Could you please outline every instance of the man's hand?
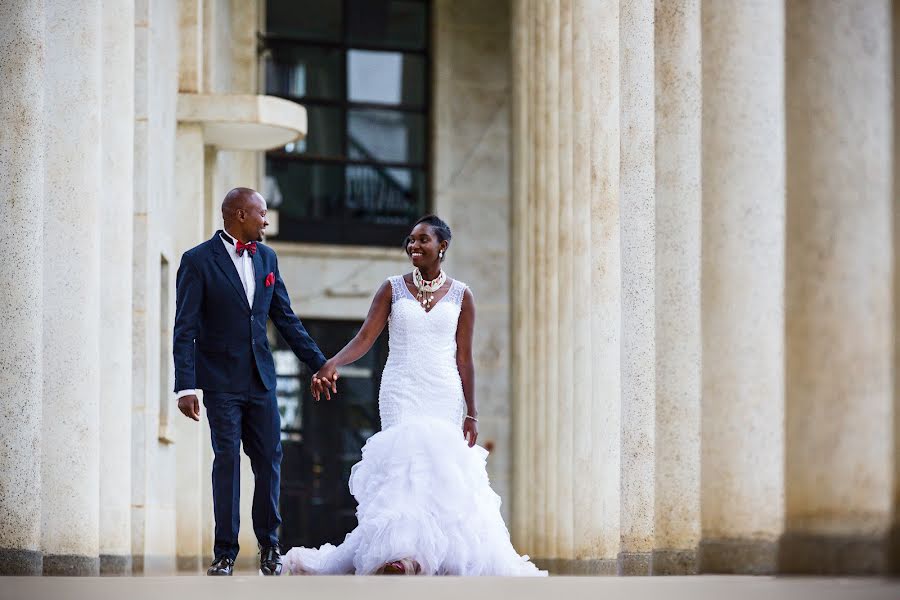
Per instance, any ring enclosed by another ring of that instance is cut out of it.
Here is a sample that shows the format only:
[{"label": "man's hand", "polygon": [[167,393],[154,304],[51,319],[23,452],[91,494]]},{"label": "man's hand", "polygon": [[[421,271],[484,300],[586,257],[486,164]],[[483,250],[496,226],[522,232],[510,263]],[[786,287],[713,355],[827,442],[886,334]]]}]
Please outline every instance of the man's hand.
[{"label": "man's hand", "polygon": [[464,419],[463,428],[464,439],[468,442],[469,447],[473,447],[475,445],[478,435],[477,421],[468,418]]},{"label": "man's hand", "polygon": [[186,395],[178,399],[178,408],[185,416],[199,422],[200,421],[199,402],[197,395]]},{"label": "man's hand", "polygon": [[319,401],[322,393],[324,393],[327,400],[331,400],[331,393],[337,394],[337,382],[339,375],[334,365],[328,360],[318,372],[313,375],[310,387],[311,392],[316,401]]}]

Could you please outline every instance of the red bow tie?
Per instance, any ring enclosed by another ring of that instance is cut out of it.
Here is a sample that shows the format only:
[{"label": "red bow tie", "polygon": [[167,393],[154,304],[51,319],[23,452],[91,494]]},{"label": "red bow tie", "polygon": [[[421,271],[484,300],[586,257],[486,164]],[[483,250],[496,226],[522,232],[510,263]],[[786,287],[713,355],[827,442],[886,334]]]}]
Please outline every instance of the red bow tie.
[{"label": "red bow tie", "polygon": [[255,255],[257,248],[257,243],[252,241],[246,244],[245,244],[238,240],[236,243],[236,251],[239,256],[243,256],[245,250],[249,251],[251,256]]}]

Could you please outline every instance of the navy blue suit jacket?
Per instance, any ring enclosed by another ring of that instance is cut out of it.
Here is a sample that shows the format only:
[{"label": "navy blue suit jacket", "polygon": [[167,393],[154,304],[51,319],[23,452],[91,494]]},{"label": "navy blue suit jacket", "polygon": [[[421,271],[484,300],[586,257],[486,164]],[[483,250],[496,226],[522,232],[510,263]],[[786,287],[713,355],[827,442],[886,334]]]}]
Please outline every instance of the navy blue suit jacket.
[{"label": "navy blue suit jacket", "polygon": [[[256,254],[252,257],[256,287],[252,308],[248,304],[246,294],[233,262],[223,245],[218,231],[212,238],[184,253],[177,275],[176,292],[176,312],[173,347],[175,370],[175,392],[191,388],[219,392],[237,392],[249,390],[254,367],[268,390],[275,389],[276,379],[275,368],[266,333],[267,317],[271,319],[294,353],[315,372],[324,364],[325,358],[292,310],[288,294],[279,272],[276,253],[270,248],[258,242]],[[265,281],[270,272],[274,277],[274,283],[267,287]]]}]

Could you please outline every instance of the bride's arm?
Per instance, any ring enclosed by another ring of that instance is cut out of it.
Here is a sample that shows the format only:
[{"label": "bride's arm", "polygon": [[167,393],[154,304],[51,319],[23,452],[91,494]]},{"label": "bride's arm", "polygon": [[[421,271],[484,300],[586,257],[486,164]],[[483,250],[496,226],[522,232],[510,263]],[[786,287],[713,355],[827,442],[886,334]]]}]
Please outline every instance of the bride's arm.
[{"label": "bride's arm", "polygon": [[324,378],[326,382],[321,389],[313,388],[317,401],[319,395],[317,391],[324,391],[328,399],[330,399],[329,387],[336,394],[336,387],[334,383],[337,378],[337,368],[354,362],[366,354],[380,335],[384,328],[390,313],[392,297],[392,290],[390,282],[386,280],[375,294],[366,319],[356,336],[340,351],[326,362],[314,376],[314,380]]},{"label": "bride's arm", "polygon": [[474,384],[475,380],[474,363],[472,356],[472,345],[474,332],[475,314],[475,307],[474,298],[470,290],[466,289],[463,298],[457,330],[457,366],[461,379],[466,407],[466,416],[463,425],[463,432],[468,441],[470,447],[475,445],[478,433],[477,422],[477,412],[475,400]]}]

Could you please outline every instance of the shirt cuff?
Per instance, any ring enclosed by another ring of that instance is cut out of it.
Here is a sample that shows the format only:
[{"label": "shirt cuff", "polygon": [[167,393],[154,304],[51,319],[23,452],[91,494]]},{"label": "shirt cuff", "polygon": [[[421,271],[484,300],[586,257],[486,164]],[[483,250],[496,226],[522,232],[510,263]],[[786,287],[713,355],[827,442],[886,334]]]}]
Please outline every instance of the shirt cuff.
[{"label": "shirt cuff", "polygon": [[178,392],[177,391],[176,399],[180,399],[182,397],[190,395],[196,395],[197,390],[195,389],[186,389]]}]

